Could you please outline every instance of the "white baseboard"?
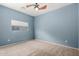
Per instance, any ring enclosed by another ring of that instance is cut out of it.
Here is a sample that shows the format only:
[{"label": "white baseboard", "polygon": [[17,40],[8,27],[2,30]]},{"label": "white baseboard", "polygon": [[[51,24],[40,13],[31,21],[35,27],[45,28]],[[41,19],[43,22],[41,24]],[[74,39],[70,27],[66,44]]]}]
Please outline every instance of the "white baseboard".
[{"label": "white baseboard", "polygon": [[38,41],[41,41],[51,44],[62,46],[68,48],[75,49],[79,49],[77,48],[76,48],[64,45],[58,43],[46,41],[44,40],[39,40],[35,39]]}]

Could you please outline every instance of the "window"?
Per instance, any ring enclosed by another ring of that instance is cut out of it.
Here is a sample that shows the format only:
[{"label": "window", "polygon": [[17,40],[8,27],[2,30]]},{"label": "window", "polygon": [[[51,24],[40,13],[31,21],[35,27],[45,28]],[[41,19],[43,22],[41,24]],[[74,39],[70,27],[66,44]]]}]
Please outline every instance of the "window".
[{"label": "window", "polygon": [[28,27],[29,27],[27,22],[24,22],[16,20],[11,20],[11,27],[13,31],[17,31],[22,30],[23,31],[27,31]]}]

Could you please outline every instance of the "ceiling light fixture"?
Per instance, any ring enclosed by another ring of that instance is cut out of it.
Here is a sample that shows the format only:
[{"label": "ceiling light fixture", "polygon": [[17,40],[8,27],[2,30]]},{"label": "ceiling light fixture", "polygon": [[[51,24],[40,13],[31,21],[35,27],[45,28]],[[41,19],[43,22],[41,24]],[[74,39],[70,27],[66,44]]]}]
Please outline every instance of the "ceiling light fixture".
[{"label": "ceiling light fixture", "polygon": [[40,6],[40,4],[36,3],[34,4],[30,4],[25,6],[28,8],[33,6],[35,10],[35,11],[47,9],[47,5]]},{"label": "ceiling light fixture", "polygon": [[38,11],[39,9],[38,5],[39,7],[39,4],[37,3],[35,3],[35,8],[34,6],[35,11]]},{"label": "ceiling light fixture", "polygon": [[36,11],[40,10],[36,7],[35,10]]}]

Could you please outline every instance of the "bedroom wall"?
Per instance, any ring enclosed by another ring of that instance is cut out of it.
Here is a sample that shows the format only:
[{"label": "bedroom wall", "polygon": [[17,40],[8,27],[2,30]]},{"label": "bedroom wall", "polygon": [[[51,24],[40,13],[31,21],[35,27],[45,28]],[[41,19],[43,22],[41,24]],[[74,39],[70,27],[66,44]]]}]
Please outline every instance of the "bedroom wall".
[{"label": "bedroom wall", "polygon": [[[33,38],[33,36],[34,32],[33,34],[34,29],[33,31],[33,25],[34,17],[21,13],[14,10],[8,8],[0,5],[0,45],[3,45],[13,43],[20,41],[26,40],[26,41],[34,39]],[[25,30],[27,31],[12,31],[11,26],[11,21],[12,19],[21,21],[26,22],[28,22],[29,26],[28,30],[29,28],[29,31]]]},{"label": "bedroom wall", "polygon": [[[79,42],[78,44],[79,40],[79,34],[78,36],[79,32],[79,22],[78,24],[79,15],[76,13],[79,13],[78,11],[79,9],[79,3],[78,6],[78,10],[77,8],[77,4],[71,4],[71,5],[63,7],[57,10],[46,13],[35,17],[33,17],[23,13],[10,9],[1,5],[0,6],[0,45],[3,45],[13,43],[22,41],[26,41],[34,39],[44,40],[46,41],[53,42],[69,46],[74,47],[79,47]],[[11,20],[13,19],[22,21],[30,23],[29,24],[29,31],[12,31],[11,28]],[[33,26],[34,25],[36,26]]]},{"label": "bedroom wall", "polygon": [[78,49],[79,47],[79,2],[78,4]]},{"label": "bedroom wall", "polygon": [[37,40],[43,40],[51,42],[56,42],[54,43],[62,44],[68,46],[77,48],[78,46],[78,34],[77,29],[78,31],[77,27],[77,23],[78,25],[77,20],[77,12],[78,14],[77,4],[70,4],[72,5],[65,6],[61,8],[54,11],[49,12],[45,14],[40,15],[36,17],[35,18],[35,36]]}]

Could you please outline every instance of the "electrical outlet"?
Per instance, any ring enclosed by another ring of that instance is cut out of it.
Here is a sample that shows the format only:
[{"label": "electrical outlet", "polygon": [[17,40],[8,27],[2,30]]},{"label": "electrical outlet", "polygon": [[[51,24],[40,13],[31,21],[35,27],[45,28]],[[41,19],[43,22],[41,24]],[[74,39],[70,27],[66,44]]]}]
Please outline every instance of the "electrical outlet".
[{"label": "electrical outlet", "polygon": [[63,41],[66,43],[69,41],[67,40]]},{"label": "electrical outlet", "polygon": [[9,38],[8,41],[11,41]]}]

